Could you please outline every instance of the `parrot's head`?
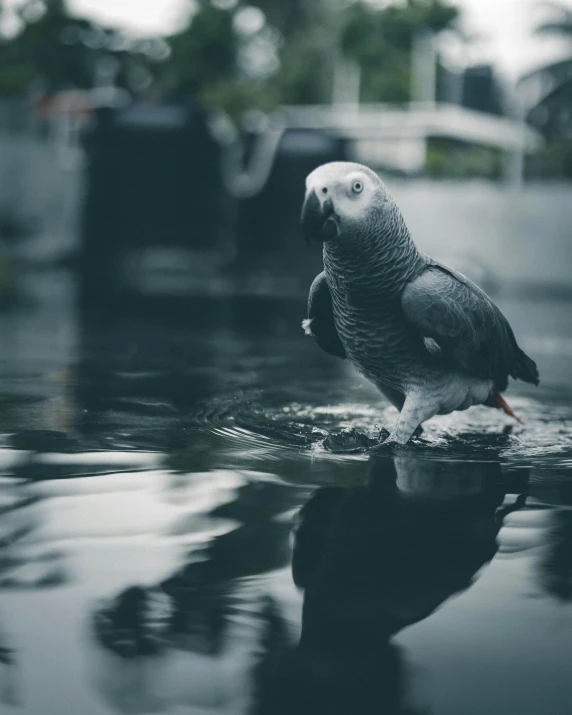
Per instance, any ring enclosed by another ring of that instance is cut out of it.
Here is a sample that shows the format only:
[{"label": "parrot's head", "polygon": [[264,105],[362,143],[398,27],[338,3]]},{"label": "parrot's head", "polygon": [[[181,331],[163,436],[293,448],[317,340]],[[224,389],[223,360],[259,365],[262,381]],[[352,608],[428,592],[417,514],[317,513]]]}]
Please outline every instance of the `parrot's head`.
[{"label": "parrot's head", "polygon": [[394,224],[396,207],[383,183],[375,173],[367,167],[359,164],[347,162],[336,162],[323,165],[314,170],[306,179],[306,192],[301,219],[304,236],[308,244],[313,240],[323,242],[340,241],[346,243],[361,241],[373,231],[377,234],[387,225]]}]

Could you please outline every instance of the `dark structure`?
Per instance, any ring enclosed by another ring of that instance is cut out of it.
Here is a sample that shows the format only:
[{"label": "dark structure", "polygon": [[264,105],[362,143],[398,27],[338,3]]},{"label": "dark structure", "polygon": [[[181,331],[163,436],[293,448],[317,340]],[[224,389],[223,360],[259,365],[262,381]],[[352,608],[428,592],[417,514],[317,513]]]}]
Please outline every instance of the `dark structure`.
[{"label": "dark structure", "polygon": [[250,291],[261,285],[260,272],[267,274],[273,286],[281,278],[306,287],[314,271],[300,238],[299,213],[303,198],[305,176],[322,163],[347,158],[346,141],[322,129],[284,129],[277,143],[261,157],[265,168],[254,189],[242,193],[233,181],[245,177],[247,182],[260,170],[261,147],[268,138],[264,128],[243,135],[244,155],[224,177],[223,172],[236,145],[227,152],[211,134],[205,113],[197,106],[138,104],[122,109],[100,109],[86,140],[87,158],[87,186],[83,220],[82,281],[83,305],[98,309],[126,305],[130,297],[191,296],[207,292],[222,281],[233,290]]},{"label": "dark structure", "polygon": [[[308,254],[302,243],[300,227],[300,212],[304,197],[305,180],[309,173],[322,164],[333,161],[342,161],[348,159],[348,141],[333,133],[318,129],[286,129],[278,145],[268,180],[258,193],[240,202],[238,221],[238,265],[268,264],[276,266],[276,259],[299,268],[308,265]],[[251,151],[259,137],[253,133],[246,137],[246,142]],[[247,152],[246,164],[250,158]]]},{"label": "dark structure", "polygon": [[97,306],[115,304],[137,284],[138,273],[142,266],[157,267],[178,257],[192,272],[193,262],[202,252],[215,250],[221,237],[224,195],[219,160],[220,148],[209,133],[203,113],[197,106],[134,105],[122,110],[99,109],[91,131],[86,138],[87,158],[87,186],[83,222],[82,293],[84,300]]},{"label": "dark structure", "polygon": [[490,114],[501,116],[505,114],[503,106],[502,92],[498,83],[494,69],[491,65],[476,65],[465,70],[463,77],[462,106]]}]

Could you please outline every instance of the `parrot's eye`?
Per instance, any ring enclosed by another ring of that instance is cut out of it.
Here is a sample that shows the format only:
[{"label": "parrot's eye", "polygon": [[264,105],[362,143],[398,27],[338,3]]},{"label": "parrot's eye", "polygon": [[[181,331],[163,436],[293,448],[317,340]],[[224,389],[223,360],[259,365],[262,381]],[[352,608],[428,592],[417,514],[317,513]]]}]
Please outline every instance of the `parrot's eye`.
[{"label": "parrot's eye", "polygon": [[352,191],[357,194],[361,193],[363,190],[363,183],[360,181],[355,181],[352,186]]}]

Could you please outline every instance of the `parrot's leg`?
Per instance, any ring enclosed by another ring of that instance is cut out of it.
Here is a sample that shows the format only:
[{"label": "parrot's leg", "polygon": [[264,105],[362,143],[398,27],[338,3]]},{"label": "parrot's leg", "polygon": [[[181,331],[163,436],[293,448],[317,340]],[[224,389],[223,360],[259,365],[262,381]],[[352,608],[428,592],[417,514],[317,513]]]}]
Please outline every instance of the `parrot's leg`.
[{"label": "parrot's leg", "polygon": [[419,394],[411,393],[406,398],[396,424],[386,442],[391,443],[395,443],[403,445],[407,443],[420,427],[422,423],[437,413],[438,407],[427,400],[422,398]]}]

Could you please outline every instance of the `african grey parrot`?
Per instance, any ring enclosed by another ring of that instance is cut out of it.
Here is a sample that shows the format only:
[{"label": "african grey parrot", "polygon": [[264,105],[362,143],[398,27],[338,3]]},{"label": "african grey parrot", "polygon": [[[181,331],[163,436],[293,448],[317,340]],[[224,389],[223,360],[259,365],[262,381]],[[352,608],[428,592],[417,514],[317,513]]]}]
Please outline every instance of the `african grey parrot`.
[{"label": "african grey parrot", "polygon": [[509,323],[489,297],[465,276],[423,254],[415,246],[400,211],[379,177],[369,168],[355,163],[335,162],[318,167],[307,177],[302,222],[305,239],[323,242],[324,271],[317,276],[310,289],[307,318],[302,325],[326,352],[348,359],[401,411],[396,425],[387,441],[405,444],[423,422],[437,414],[446,414],[478,404],[497,407],[514,416],[500,394],[508,385],[508,376],[538,385],[539,380],[537,366],[518,346]]}]

